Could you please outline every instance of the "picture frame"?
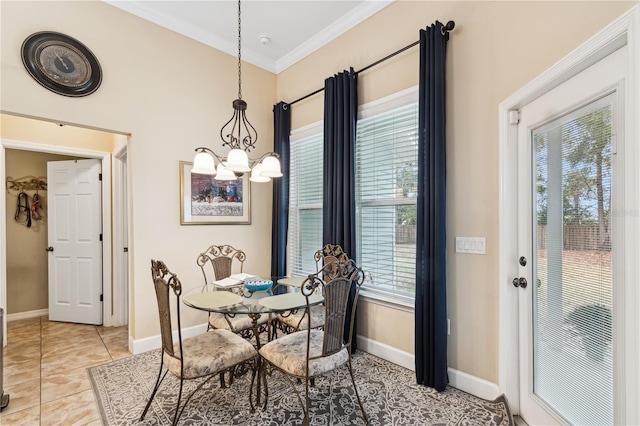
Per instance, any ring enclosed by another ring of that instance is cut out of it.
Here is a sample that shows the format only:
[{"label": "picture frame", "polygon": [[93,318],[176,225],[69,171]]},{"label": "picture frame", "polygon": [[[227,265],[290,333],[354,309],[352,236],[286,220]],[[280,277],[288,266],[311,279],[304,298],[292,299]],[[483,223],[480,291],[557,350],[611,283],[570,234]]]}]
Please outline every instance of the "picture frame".
[{"label": "picture frame", "polygon": [[201,174],[191,174],[192,162],[179,161],[180,181],[180,225],[251,224],[250,209],[250,184],[247,172],[234,181],[223,181],[215,180],[214,176]]}]

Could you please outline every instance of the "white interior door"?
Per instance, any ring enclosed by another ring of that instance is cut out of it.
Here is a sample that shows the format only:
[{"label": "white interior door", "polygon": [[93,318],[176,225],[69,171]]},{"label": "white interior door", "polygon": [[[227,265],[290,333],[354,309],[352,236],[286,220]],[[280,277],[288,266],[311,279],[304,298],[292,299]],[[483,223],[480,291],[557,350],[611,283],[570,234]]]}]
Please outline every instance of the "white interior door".
[{"label": "white interior door", "polygon": [[616,405],[623,404],[624,398],[615,391],[622,370],[614,368],[619,357],[620,340],[614,331],[622,326],[623,306],[616,296],[624,286],[619,261],[623,236],[616,232],[616,203],[620,202],[617,190],[625,180],[616,151],[615,135],[620,134],[620,94],[626,71],[626,50],[625,46],[521,109],[518,130],[518,229],[519,275],[516,279],[519,305],[520,414],[529,425],[575,424],[602,425],[614,424]]},{"label": "white interior door", "polygon": [[68,161],[48,162],[48,210],[49,224],[48,229],[49,253],[49,320],[91,324],[102,324],[102,254],[101,181],[101,161],[94,159]]}]

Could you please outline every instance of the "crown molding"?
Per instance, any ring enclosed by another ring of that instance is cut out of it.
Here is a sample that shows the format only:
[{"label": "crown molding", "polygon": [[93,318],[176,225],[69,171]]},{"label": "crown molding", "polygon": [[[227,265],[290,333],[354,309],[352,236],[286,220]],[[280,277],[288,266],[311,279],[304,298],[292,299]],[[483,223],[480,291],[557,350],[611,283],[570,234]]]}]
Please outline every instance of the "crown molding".
[{"label": "crown molding", "polygon": [[[365,0],[364,2],[289,53],[278,60],[274,61],[263,55],[243,46],[242,60],[276,74],[286,69],[384,8],[395,0]],[[235,41],[232,43],[202,28],[192,25],[186,21],[177,17],[159,13],[142,1],[102,0],[103,2],[121,10],[197,41],[235,57],[237,56],[237,45]]]},{"label": "crown molding", "polygon": [[298,47],[275,62],[275,73],[278,74],[317,50],[386,7],[396,0],[366,0],[366,1],[338,20],[327,27],[315,36],[309,39]]}]

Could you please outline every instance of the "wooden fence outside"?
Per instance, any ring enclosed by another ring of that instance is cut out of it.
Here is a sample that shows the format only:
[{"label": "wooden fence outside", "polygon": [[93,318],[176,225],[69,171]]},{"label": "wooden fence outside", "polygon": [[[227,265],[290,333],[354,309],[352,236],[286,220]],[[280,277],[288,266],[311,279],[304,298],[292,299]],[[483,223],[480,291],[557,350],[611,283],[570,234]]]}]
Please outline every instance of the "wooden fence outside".
[{"label": "wooden fence outside", "polygon": [[[599,240],[600,234],[598,225],[564,225],[563,230],[563,249],[568,250],[599,250]],[[538,249],[547,249],[547,225],[538,225],[537,230],[537,245]]]}]

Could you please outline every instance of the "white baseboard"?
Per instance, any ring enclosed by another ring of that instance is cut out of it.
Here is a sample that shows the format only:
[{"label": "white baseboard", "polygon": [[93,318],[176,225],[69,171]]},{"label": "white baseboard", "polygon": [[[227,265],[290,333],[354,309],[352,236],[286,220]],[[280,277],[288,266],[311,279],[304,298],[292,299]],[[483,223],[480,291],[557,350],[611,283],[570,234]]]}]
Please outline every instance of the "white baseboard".
[{"label": "white baseboard", "polygon": [[[161,348],[162,343],[160,334],[150,337],[134,340],[130,338],[129,345],[129,350],[133,355]],[[207,323],[196,325],[182,329],[182,338],[188,338],[203,333],[207,331]],[[177,339],[177,331],[174,330],[174,339]]]},{"label": "white baseboard", "polygon": [[[448,367],[449,385],[483,399],[493,400],[502,394],[497,384],[488,381]],[[408,369],[415,371],[415,355],[365,337],[357,336],[357,348],[373,355]]]},{"label": "white baseboard", "polygon": [[449,385],[451,386],[464,391],[480,398],[488,400],[493,400],[503,394],[500,390],[498,385],[481,378],[448,367]]},{"label": "white baseboard", "polygon": [[16,313],[6,315],[6,321],[8,322],[18,320],[38,317],[43,316],[48,316],[48,309],[42,309],[38,310],[28,311]]}]

